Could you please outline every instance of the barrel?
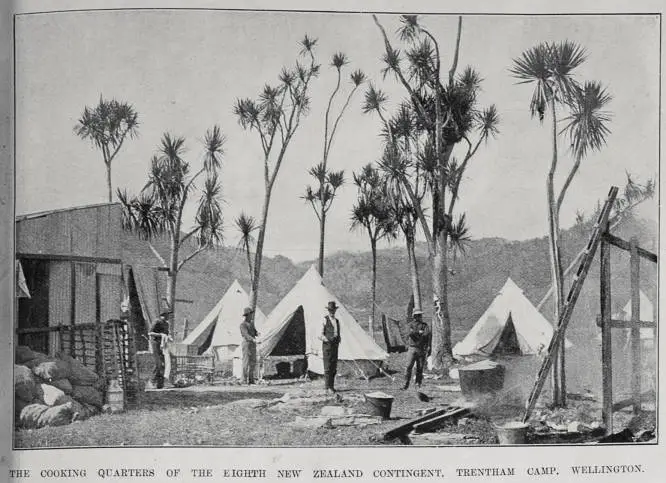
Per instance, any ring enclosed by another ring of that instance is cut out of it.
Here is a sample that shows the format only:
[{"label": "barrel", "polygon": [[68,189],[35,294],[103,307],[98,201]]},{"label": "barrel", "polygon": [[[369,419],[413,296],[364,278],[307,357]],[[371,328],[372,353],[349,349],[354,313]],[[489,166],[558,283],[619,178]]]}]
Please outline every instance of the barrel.
[{"label": "barrel", "polygon": [[464,367],[460,367],[458,371],[462,395],[466,398],[474,398],[480,395],[496,392],[501,390],[504,384],[505,368],[500,364],[490,361],[482,361]]},{"label": "barrel", "polygon": [[389,419],[392,407],[393,396],[381,393],[372,393],[368,394],[365,394],[365,398],[370,414],[382,417],[382,419]]},{"label": "barrel", "polygon": [[495,426],[496,434],[497,434],[500,445],[509,445],[526,444],[526,436],[529,425],[521,422],[509,422],[499,426]]}]

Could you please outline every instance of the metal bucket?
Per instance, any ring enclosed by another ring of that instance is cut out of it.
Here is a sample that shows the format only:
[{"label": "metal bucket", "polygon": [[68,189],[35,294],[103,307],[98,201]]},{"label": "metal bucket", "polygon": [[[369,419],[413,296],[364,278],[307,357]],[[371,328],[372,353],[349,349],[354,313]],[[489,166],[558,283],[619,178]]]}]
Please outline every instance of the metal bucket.
[{"label": "metal bucket", "polygon": [[500,445],[512,445],[525,444],[527,432],[529,425],[521,422],[510,422],[499,426],[495,426],[496,432]]},{"label": "metal bucket", "polygon": [[370,393],[372,394],[365,394],[365,400],[370,411],[370,414],[380,416],[384,419],[389,419],[392,407],[393,396],[382,394]]}]

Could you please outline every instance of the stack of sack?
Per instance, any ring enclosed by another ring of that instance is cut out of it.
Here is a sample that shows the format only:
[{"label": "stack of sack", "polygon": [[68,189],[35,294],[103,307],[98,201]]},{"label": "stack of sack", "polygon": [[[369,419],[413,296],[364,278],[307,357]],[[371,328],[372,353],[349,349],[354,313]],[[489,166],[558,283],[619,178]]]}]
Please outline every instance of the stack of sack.
[{"label": "stack of sack", "polygon": [[58,426],[68,424],[74,421],[85,419],[100,412],[104,402],[105,381],[79,361],[62,352],[53,357],[48,356],[21,345],[16,350],[14,372],[15,418],[17,427],[30,429],[48,426]]}]

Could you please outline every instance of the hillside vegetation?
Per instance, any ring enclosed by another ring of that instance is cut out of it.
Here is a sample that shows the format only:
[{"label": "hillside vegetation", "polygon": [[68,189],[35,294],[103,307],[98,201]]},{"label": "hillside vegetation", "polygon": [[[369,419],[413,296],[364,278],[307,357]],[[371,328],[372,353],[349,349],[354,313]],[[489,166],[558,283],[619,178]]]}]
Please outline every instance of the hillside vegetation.
[{"label": "hillside vegetation", "polygon": [[[484,238],[470,242],[463,256],[459,256],[453,266],[454,273],[450,278],[450,308],[455,339],[460,338],[480,317],[509,276],[524,290],[529,300],[536,305],[551,286],[546,238],[518,241],[510,241],[499,238]],[[181,334],[183,318],[188,318],[190,330],[212,309],[235,278],[249,291],[249,280],[245,256],[234,248],[222,248],[203,253],[191,261],[179,276],[178,298],[193,301],[178,305],[176,334]],[[327,257],[325,281],[330,290],[337,295],[363,326],[367,327],[371,297],[371,253],[338,252]],[[396,242],[394,247],[378,251],[378,286],[377,298],[378,312],[397,318],[404,318],[411,291],[406,252],[401,243]],[[267,315],[314,262],[294,263],[285,256],[265,257],[258,304]],[[573,332],[588,336],[596,331],[594,320],[599,309],[599,267],[597,255],[581,295],[571,327]],[[615,249],[612,255],[612,287],[614,310],[620,310],[629,299],[629,256]],[[645,249],[657,252],[657,225],[641,219],[628,218],[614,234],[628,240],[634,235]],[[588,241],[589,227],[572,227],[563,233],[564,267]],[[417,249],[426,318],[431,316],[430,298],[431,287],[425,247],[420,245]],[[135,240],[127,243],[126,248],[133,263],[157,267],[156,259],[144,243]],[[644,260],[641,264],[641,287],[651,300],[656,301],[657,268]],[[552,315],[552,306],[546,303],[543,312],[549,319]],[[159,251],[166,253],[165,247],[156,242]]]}]

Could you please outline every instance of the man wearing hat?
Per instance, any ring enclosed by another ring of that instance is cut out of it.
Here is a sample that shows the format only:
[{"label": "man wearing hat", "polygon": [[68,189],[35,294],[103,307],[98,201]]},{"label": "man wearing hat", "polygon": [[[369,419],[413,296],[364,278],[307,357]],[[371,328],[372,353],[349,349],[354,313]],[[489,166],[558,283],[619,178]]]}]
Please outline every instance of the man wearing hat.
[{"label": "man wearing hat", "polygon": [[240,325],[240,329],[242,340],[242,379],[244,384],[254,384],[254,380],[256,361],[256,346],[257,338],[259,334],[255,328],[252,315],[254,312],[250,306],[243,309],[243,321]]},{"label": "man wearing hat", "polygon": [[148,335],[150,339],[151,348],[155,364],[152,381],[154,385],[157,389],[162,389],[164,385],[165,357],[164,351],[166,343],[165,340],[169,335],[169,326],[168,319],[171,313],[169,311],[165,311],[160,314],[159,318],[153,325]]},{"label": "man wearing hat", "polygon": [[322,349],[324,372],[326,393],[335,392],[334,382],[337,369],[338,355],[338,350],[341,339],[340,336],[340,325],[339,321],[335,316],[338,307],[335,301],[330,301],[326,307],[328,313],[325,315],[322,327],[322,332],[320,338],[322,341]]},{"label": "man wearing hat", "polygon": [[409,347],[408,354],[408,361],[403,389],[407,389],[411,381],[412,368],[416,365],[415,384],[418,389],[422,382],[424,365],[430,349],[431,337],[431,331],[427,323],[422,318],[423,312],[416,308],[413,312],[413,320],[410,329],[408,340]]}]

